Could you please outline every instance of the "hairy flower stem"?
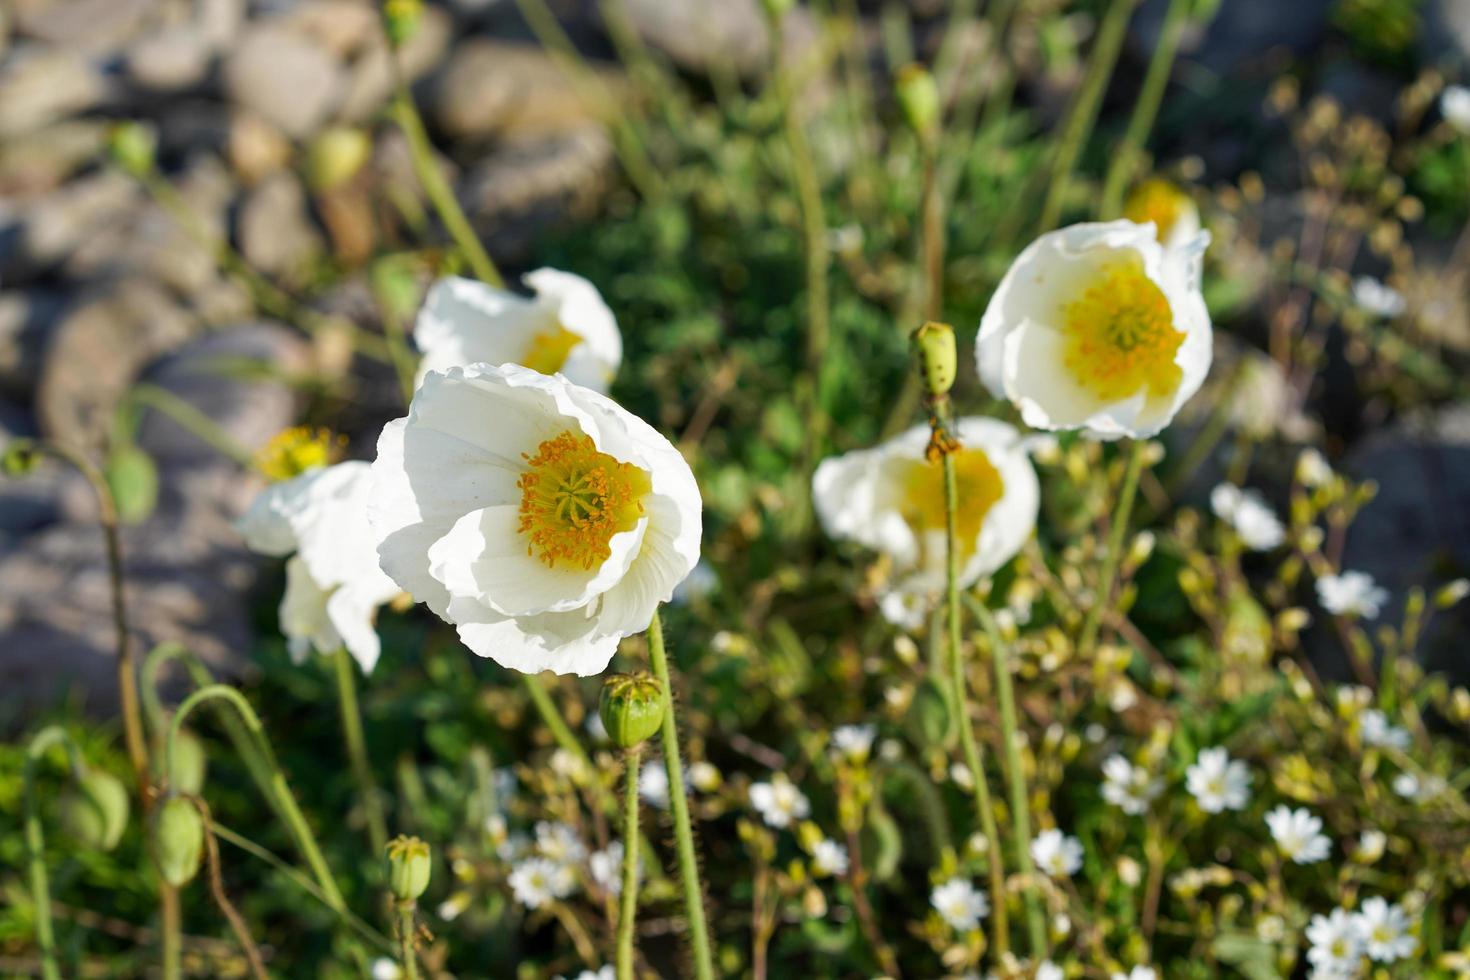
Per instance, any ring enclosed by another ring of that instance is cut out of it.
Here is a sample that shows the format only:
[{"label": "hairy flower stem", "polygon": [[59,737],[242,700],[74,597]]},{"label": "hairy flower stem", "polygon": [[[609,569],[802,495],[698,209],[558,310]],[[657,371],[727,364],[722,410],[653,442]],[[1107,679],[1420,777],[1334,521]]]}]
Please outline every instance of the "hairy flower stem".
[{"label": "hairy flower stem", "polygon": [[414,939],[416,928],[414,901],[396,903],[398,951],[400,963],[405,980],[418,980],[418,967]]},{"label": "hairy flower stem", "polygon": [[1094,596],[1078,640],[1077,652],[1085,657],[1091,652],[1096,642],[1104,610],[1111,604],[1114,581],[1130,519],[1133,505],[1147,449],[1146,440],[1135,440],[1131,448],[1126,470],[1112,518],[1101,570]]},{"label": "hairy flower stem", "polygon": [[[992,928],[993,944],[998,956],[1009,952],[1009,932],[1002,850],[980,749],[974,734],[963,662],[960,625],[959,564],[957,536],[958,490],[952,451],[942,455],[946,514],[946,598],[949,671],[954,703],[957,708],[962,749],[974,788],[976,808],[988,846],[988,864],[993,911]],[[935,405],[932,419],[936,428],[949,425],[948,400],[946,396],[941,403]]]},{"label": "hairy flower stem", "polygon": [[648,629],[649,658],[655,676],[663,690],[666,708],[661,727],[662,746],[669,787],[670,811],[674,826],[681,881],[685,902],[696,980],[710,980],[714,977],[701,882],[684,784],[674,703],[660,616],[656,612]]},{"label": "hairy flower stem", "polygon": [[79,759],[75,745],[62,727],[53,724],[41,730],[30,741],[25,754],[23,795],[25,811],[24,831],[35,920],[35,930],[40,953],[41,974],[44,980],[61,980],[52,918],[48,871],[45,864],[44,837],[35,789],[35,768],[40,759],[55,745],[65,746],[73,769],[78,768]]},{"label": "hairy flower stem", "polygon": [[370,844],[375,854],[382,852],[387,844],[386,820],[380,794],[374,778],[366,750],[362,720],[354,673],[357,666],[344,647],[334,654],[343,733],[351,767],[365,814]]},{"label": "hairy flower stem", "polygon": [[1103,220],[1111,220],[1117,217],[1121,209],[1124,188],[1133,175],[1144,143],[1152,127],[1163,97],[1193,0],[1171,0],[1169,5],[1140,90],[1121,143],[1114,152],[1105,178],[1100,215]]},{"label": "hairy flower stem", "polygon": [[1001,711],[1002,729],[1013,826],[1013,841],[1017,864],[1026,880],[1025,899],[1029,939],[1034,957],[1043,958],[1048,954],[1045,918],[1040,890],[1030,851],[1030,844],[1032,836],[1028,796],[1020,749],[1015,693],[1004,639],[994,616],[987,605],[973,596],[966,594],[967,603],[980,621],[990,641],[997,694]]},{"label": "hairy flower stem", "polygon": [[202,703],[212,700],[222,699],[234,707],[256,745],[257,751],[270,774],[268,789],[278,812],[301,852],[328,904],[335,912],[346,913],[347,907],[339,888],[326,863],[319,846],[297,803],[284,774],[277,762],[258,715],[239,691],[224,684],[213,684],[194,691],[180,704],[171,721],[166,746],[166,771],[173,771],[177,739],[187,716]]},{"label": "hairy flower stem", "polygon": [[642,745],[631,747],[625,754],[626,764],[624,779],[624,810],[622,878],[616,952],[616,971],[618,980],[634,980],[635,930],[637,902],[639,851],[639,803],[638,782]]},{"label": "hairy flower stem", "polygon": [[1138,0],[1111,0],[1100,26],[1084,80],[1069,110],[1060,144],[1055,156],[1041,218],[1040,233],[1056,228],[1077,160],[1094,127],[1103,95],[1117,62],[1129,17]]}]

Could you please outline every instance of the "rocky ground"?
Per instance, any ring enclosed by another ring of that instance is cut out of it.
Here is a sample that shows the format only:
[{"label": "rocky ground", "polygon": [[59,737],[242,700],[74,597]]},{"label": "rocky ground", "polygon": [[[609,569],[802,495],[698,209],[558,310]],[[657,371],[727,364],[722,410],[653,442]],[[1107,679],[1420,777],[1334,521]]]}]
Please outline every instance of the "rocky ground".
[{"label": "rocky ground", "polygon": [[[96,451],[115,421],[120,398],[141,380],[156,385],[205,413],[239,446],[251,451],[300,415],[302,376],[343,371],[341,345],[262,319],[247,294],[220,273],[205,249],[135,181],[101,162],[108,126],[117,119],[145,119],[157,128],[161,163],[206,235],[225,236],[259,270],[306,295],[322,311],[352,312],[365,292],[360,273],[315,292],[323,262],[346,268],[394,242],[424,205],[399,134],[382,120],[392,80],[374,3],[340,0],[11,0],[0,14],[0,437],[40,435]],[[509,0],[454,0],[431,7],[401,56],[459,196],[503,265],[524,263],[536,234],[553,223],[591,216],[616,175],[604,125],[553,59],[538,46]],[[226,663],[248,648],[255,567],[229,527],[255,489],[237,465],[159,414],[145,409],[136,440],[159,464],[163,494],[154,515],[125,535],[134,619],[142,642],[181,639],[215,662]],[[105,696],[111,672],[105,565],[92,502],[81,479],[52,467],[29,480],[0,482],[0,697],[27,697],[61,679]],[[1352,559],[1391,585],[1414,575],[1428,553],[1470,567],[1470,533],[1463,504],[1470,492],[1470,426],[1441,419],[1408,435],[1382,434],[1353,451],[1350,466],[1391,486],[1385,519],[1352,539]],[[704,73],[716,51],[742,72],[757,72],[770,58],[757,0],[625,0],[623,8],[642,37],[692,76]],[[1193,70],[1254,78],[1274,69],[1276,52],[1309,55],[1325,42],[1330,3],[1227,0],[1207,37],[1188,39]],[[324,131],[346,126],[372,131],[370,160],[344,187],[316,188],[306,152]],[[1464,58],[1470,51],[1470,0],[1424,3],[1426,55]],[[592,3],[552,5],[614,92],[623,79]],[[1324,85],[1367,109],[1390,102],[1396,81],[1352,61],[1331,67]],[[1157,32],[1164,3],[1150,0],[1134,22],[1121,89],[1130,88]],[[1235,134],[1201,130],[1192,149],[1226,177],[1242,140]],[[388,417],[391,400],[366,395],[365,416]],[[226,363],[253,363],[267,370],[220,372]],[[396,201],[393,221],[381,220],[382,196]],[[1405,482],[1392,477],[1417,467],[1430,475]]]}]

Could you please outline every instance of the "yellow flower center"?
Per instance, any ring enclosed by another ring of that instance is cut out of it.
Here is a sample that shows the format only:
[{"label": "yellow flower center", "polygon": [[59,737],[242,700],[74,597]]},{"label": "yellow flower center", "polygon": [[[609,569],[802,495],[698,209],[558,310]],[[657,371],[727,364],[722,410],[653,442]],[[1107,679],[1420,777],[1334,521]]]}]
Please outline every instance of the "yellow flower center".
[{"label": "yellow flower center", "polygon": [[1192,199],[1172,183],[1158,178],[1153,178],[1145,181],[1130,193],[1123,210],[1124,217],[1137,223],[1154,222],[1156,229],[1157,238],[1161,241],[1165,240],[1177,221],[1194,206]]},{"label": "yellow flower center", "polygon": [[339,458],[346,441],[344,436],[335,436],[328,429],[299,426],[284,430],[276,435],[256,454],[256,466],[271,482],[284,482],[313,469],[330,465]]},{"label": "yellow flower center", "polygon": [[570,353],[583,340],[580,336],[566,329],[558,320],[551,328],[534,336],[531,340],[521,361],[522,365],[543,374],[553,374],[561,369]]},{"label": "yellow flower center", "polygon": [[[1004,482],[984,451],[969,446],[951,454],[955,465],[958,507],[956,518],[956,536],[963,556],[973,550],[988,511],[1004,496]],[[946,516],[942,462],[914,461],[904,475],[900,513],[911,528],[922,537],[924,533],[944,529]]]},{"label": "yellow flower center", "polygon": [[528,469],[517,481],[522,492],[518,530],[528,538],[527,550],[553,569],[558,561],[589,570],[611,556],[610,541],[615,534],[633,529],[643,512],[641,500],[652,488],[647,472],[597,450],[589,436],[567,430],[539,444],[536,455],[525,455]]},{"label": "yellow flower center", "polygon": [[1150,397],[1167,395],[1178,387],[1183,374],[1174,357],[1185,335],[1174,327],[1170,303],[1156,284],[1146,275],[1141,258],[1134,256],[1116,260],[1101,268],[1081,296],[1064,306],[1064,364],[1081,386],[1105,402],[1127,399],[1146,389]]}]

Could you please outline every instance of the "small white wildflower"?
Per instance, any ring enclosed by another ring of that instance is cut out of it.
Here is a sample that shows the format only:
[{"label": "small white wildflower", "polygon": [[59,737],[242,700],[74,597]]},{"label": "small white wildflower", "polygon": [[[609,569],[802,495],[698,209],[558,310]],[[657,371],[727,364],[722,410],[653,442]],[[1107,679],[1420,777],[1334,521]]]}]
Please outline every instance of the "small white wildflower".
[{"label": "small white wildflower", "polygon": [[1398,291],[1371,276],[1361,276],[1354,280],[1352,288],[1354,302],[1365,312],[1376,317],[1391,319],[1402,314],[1406,307],[1406,301]]},{"label": "small white wildflower", "polygon": [[1338,575],[1328,575],[1318,578],[1316,585],[1319,600],[1324,608],[1332,614],[1376,618],[1389,598],[1388,591],[1376,585],[1371,575],[1358,571],[1348,571]]},{"label": "small white wildflower", "polygon": [[776,772],[770,781],[753,784],[749,789],[750,802],[769,826],[779,829],[789,827],[793,820],[804,819],[810,812],[809,801],[784,773]]},{"label": "small white wildflower", "polygon": [[530,851],[531,843],[528,837],[522,833],[514,833],[508,835],[496,844],[496,855],[503,861],[511,863],[518,861]]},{"label": "small white wildflower", "polygon": [[814,872],[819,876],[845,876],[849,869],[849,861],[847,849],[842,845],[830,839],[824,839],[817,842],[812,852],[812,864]]},{"label": "small white wildflower", "polygon": [[438,905],[436,911],[438,918],[446,922],[451,922],[458,918],[468,906],[471,900],[469,892],[460,891],[453,894]]},{"label": "small white wildflower", "polygon": [[1331,845],[1330,839],[1321,833],[1322,821],[1304,808],[1293,810],[1281,804],[1266,815],[1266,822],[1271,834],[1283,856],[1297,864],[1308,864],[1323,860],[1328,856]]},{"label": "small white wildflower", "polygon": [[1334,475],[1330,465],[1322,454],[1314,448],[1308,448],[1301,453],[1296,464],[1296,479],[1306,488],[1313,489],[1323,486],[1332,480]]},{"label": "small white wildflower", "polygon": [[1201,749],[1195,763],[1186,769],[1186,788],[1204,812],[1211,813],[1242,809],[1249,803],[1251,776],[1244,762],[1230,759],[1228,752],[1224,747]]},{"label": "small white wildflower", "polygon": [[1035,976],[1035,980],[1065,980],[1065,974],[1061,967],[1046,959],[1039,964]]},{"label": "small white wildflower", "polygon": [[587,850],[574,828],[563,822],[540,821],[535,825],[536,849],[541,856],[559,864],[575,864],[585,857]]},{"label": "small white wildflower", "polygon": [[949,771],[950,778],[957,786],[966,791],[974,789],[974,781],[970,769],[964,763],[956,762],[951,764]]},{"label": "small white wildflower", "polygon": [[640,771],[638,781],[639,796],[649,805],[661,809],[667,808],[669,799],[669,783],[666,770],[661,764],[651,764],[643,767]]},{"label": "small white wildflower", "polygon": [[860,765],[868,760],[877,731],[876,726],[869,724],[841,725],[834,729],[831,736],[831,746],[837,754],[851,763]]},{"label": "small white wildflower", "polygon": [[543,857],[533,857],[525,860],[514,866],[508,879],[516,900],[529,909],[536,909],[551,901],[569,896],[575,889],[576,883],[572,869]]},{"label": "small white wildflower", "polygon": [[1355,854],[1356,859],[1365,863],[1372,863],[1378,860],[1384,853],[1387,842],[1387,836],[1383,831],[1375,829],[1366,829],[1361,834]]},{"label": "small white wildflower", "polygon": [[1394,749],[1401,751],[1407,749],[1410,743],[1410,734],[1404,728],[1392,725],[1382,711],[1375,709],[1368,709],[1363,712],[1360,719],[1361,738],[1364,744],[1377,747]]},{"label": "small white wildflower", "polygon": [[1411,956],[1418,950],[1418,940],[1411,932],[1412,922],[1401,905],[1388,903],[1384,898],[1375,896],[1365,899],[1360,910],[1353,918],[1368,958],[1378,962],[1391,962]]},{"label": "small white wildflower", "polygon": [[549,766],[556,775],[569,780],[576,781],[585,773],[585,766],[581,759],[572,753],[562,748],[557,748],[552,754],[549,760]]},{"label": "small white wildflower", "polygon": [[688,768],[688,780],[691,786],[701,792],[712,792],[718,789],[723,781],[722,775],[717,767],[706,761],[698,761],[691,764]]},{"label": "small white wildflower", "polygon": [[1409,799],[1416,799],[1420,794],[1421,788],[1419,779],[1414,774],[1406,772],[1401,772],[1394,777],[1391,783],[1393,791],[1400,796]]},{"label": "small white wildflower", "polygon": [[593,852],[589,857],[588,862],[589,871],[592,878],[603,890],[613,895],[620,895],[622,884],[621,869],[624,853],[624,847],[621,841],[613,841],[606,849]]},{"label": "small white wildflower", "polygon": [[931,905],[951,928],[963,932],[977,928],[980,920],[989,915],[989,902],[985,893],[976,889],[969,881],[954,878],[934,888],[931,893]]},{"label": "small white wildflower", "polygon": [[385,957],[380,957],[371,963],[371,980],[400,980],[402,973],[400,966],[393,960]]},{"label": "small white wildflower", "polygon": [[1310,945],[1307,956],[1314,969],[1328,975],[1335,971],[1345,975],[1356,971],[1360,964],[1363,951],[1361,937],[1354,916],[1342,908],[1336,908],[1328,915],[1314,915],[1306,930],[1306,937]]},{"label": "small white wildflower", "polygon": [[1060,830],[1050,829],[1042,832],[1031,842],[1030,849],[1033,860],[1042,871],[1053,878],[1071,877],[1081,868],[1083,859],[1083,849],[1077,838],[1063,834]]},{"label": "small white wildflower", "polygon": [[1115,972],[1111,975],[1111,980],[1157,980],[1157,973],[1153,968],[1145,966],[1134,966],[1129,973]]},{"label": "small white wildflower", "polygon": [[1470,135],[1470,88],[1459,85],[1450,85],[1445,88],[1440,99],[1440,109],[1447,122],[1462,134]]},{"label": "small white wildflower", "polygon": [[1259,493],[1253,490],[1244,490],[1232,484],[1222,483],[1215,487],[1211,494],[1211,506],[1216,516],[1230,524],[1248,549],[1255,551],[1269,551],[1281,545],[1285,539],[1285,528]]},{"label": "small white wildflower", "polygon": [[1105,760],[1102,767],[1104,778],[1102,793],[1104,799],[1130,815],[1140,815],[1147,811],[1149,804],[1162,791],[1162,784],[1143,767],[1135,766],[1120,754],[1114,754]]}]

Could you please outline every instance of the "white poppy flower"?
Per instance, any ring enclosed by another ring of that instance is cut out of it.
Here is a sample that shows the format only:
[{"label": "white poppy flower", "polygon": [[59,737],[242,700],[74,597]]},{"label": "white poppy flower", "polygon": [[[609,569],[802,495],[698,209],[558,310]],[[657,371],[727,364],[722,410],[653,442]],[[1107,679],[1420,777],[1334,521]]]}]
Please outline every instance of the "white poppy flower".
[{"label": "white poppy flower", "polygon": [[1195,763],[1186,769],[1186,788],[1204,812],[1219,813],[1227,809],[1241,810],[1249,803],[1251,776],[1244,762],[1230,759],[1228,751],[1222,747],[1201,749]]},{"label": "white poppy flower", "polygon": [[1056,829],[1048,829],[1037,835],[1030,845],[1031,855],[1037,866],[1046,874],[1054,878],[1071,877],[1082,867],[1083,850],[1079,840]]},{"label": "white poppy flower", "polygon": [[420,385],[428,372],[479,363],[522,365],[544,374],[562,374],[574,383],[605,393],[620,365],[623,343],[614,317],[591,282],[573,274],[545,268],[527,274],[523,280],[535,293],[530,298],[474,280],[455,277],[442,278],[431,287],[414,326],[414,341],[423,354],[418,379]]},{"label": "white poppy flower", "polygon": [[[917,628],[945,590],[946,522],[942,464],[924,458],[931,434],[928,425],[919,425],[880,445],[822,461],[813,478],[813,502],[824,529],[833,538],[851,540],[885,555],[893,564],[893,575],[880,597],[880,608],[889,620],[907,628]],[[953,428],[962,448],[953,455],[959,494],[957,537],[960,553],[960,588],[965,588],[1007,563],[1033,533],[1039,504],[1038,482],[1021,436],[1013,427],[991,418],[969,417],[958,419]]]},{"label": "white poppy flower", "polygon": [[1073,225],[1041,236],[1021,253],[999,284],[981,321],[975,354],[981,379],[991,392],[1016,404],[1028,426],[1048,430],[1083,429],[1094,438],[1148,437],[1162,430],[1205,380],[1212,357],[1211,323],[1200,289],[1202,259],[1210,237],[1203,231],[1179,248],[1159,244],[1153,225],[1122,221]]},{"label": "white poppy flower", "polygon": [[1406,301],[1401,293],[1372,276],[1360,276],[1353,281],[1352,290],[1354,301],[1363,311],[1375,317],[1387,319],[1392,319],[1402,314],[1406,308]]},{"label": "white poppy flower", "polygon": [[698,560],[701,525],[699,490],[687,463],[664,437],[603,395],[520,366],[479,364],[430,373],[412,399],[409,415],[384,427],[373,469],[376,485],[371,515],[383,571],[452,625],[472,652],[519,671],[594,674],[604,670],[622,637],[641,632]]},{"label": "white poppy flower", "polygon": [[1384,588],[1377,586],[1371,575],[1358,571],[1348,571],[1335,575],[1326,575],[1318,578],[1316,585],[1319,600],[1324,608],[1332,614],[1367,618],[1372,619],[1378,616],[1382,607],[1389,599],[1389,593]]},{"label": "white poppy flower", "polygon": [[372,670],[380,654],[380,642],[373,624],[377,608],[400,594],[400,587],[380,570],[367,518],[372,482],[369,463],[354,461],[309,470],[263,490],[235,526],[252,550],[272,556],[288,556],[286,588],[279,609],[279,620],[293,658],[299,662],[312,649],[328,655],[345,647],[366,673]]},{"label": "white poppy flower", "polygon": [[1137,186],[1129,195],[1123,206],[1122,217],[1139,224],[1153,223],[1158,240],[1167,248],[1177,248],[1187,246],[1201,230],[1200,212],[1193,198],[1181,188],[1169,181],[1159,178],[1150,178]]},{"label": "white poppy flower", "polygon": [[1470,135],[1470,88],[1459,85],[1452,85],[1445,88],[1440,98],[1440,109],[1445,119],[1460,133]]},{"label": "white poppy flower", "polygon": [[1222,482],[1213,489],[1210,496],[1212,511],[1233,527],[1246,547],[1254,551],[1269,551],[1281,545],[1285,539],[1285,528],[1259,493],[1253,490],[1244,490],[1232,484]]},{"label": "white poppy flower", "polygon": [[613,841],[606,849],[593,852],[588,858],[588,866],[591,877],[603,890],[614,896],[619,895],[622,887],[622,863],[624,855],[624,844],[619,841]]},{"label": "white poppy flower", "polygon": [[977,928],[980,920],[989,915],[989,900],[984,892],[976,889],[969,881],[956,878],[935,887],[931,893],[931,905],[954,930],[965,932]]},{"label": "white poppy flower", "polygon": [[1391,962],[1411,956],[1418,950],[1418,940],[1411,932],[1412,922],[1402,906],[1388,903],[1384,898],[1375,896],[1365,899],[1360,910],[1353,918],[1363,944],[1364,951],[1370,959],[1380,962]]},{"label": "white poppy flower", "polygon": [[789,827],[793,821],[806,818],[810,812],[809,800],[790,780],[784,773],[776,772],[770,782],[759,782],[750,786],[749,795],[751,804],[760,814],[767,825],[779,829]]},{"label": "white poppy flower", "polygon": [[1322,821],[1304,808],[1291,809],[1281,804],[1266,815],[1266,823],[1271,834],[1283,856],[1297,864],[1311,864],[1325,859],[1328,855],[1331,845],[1330,839],[1321,833]]}]

